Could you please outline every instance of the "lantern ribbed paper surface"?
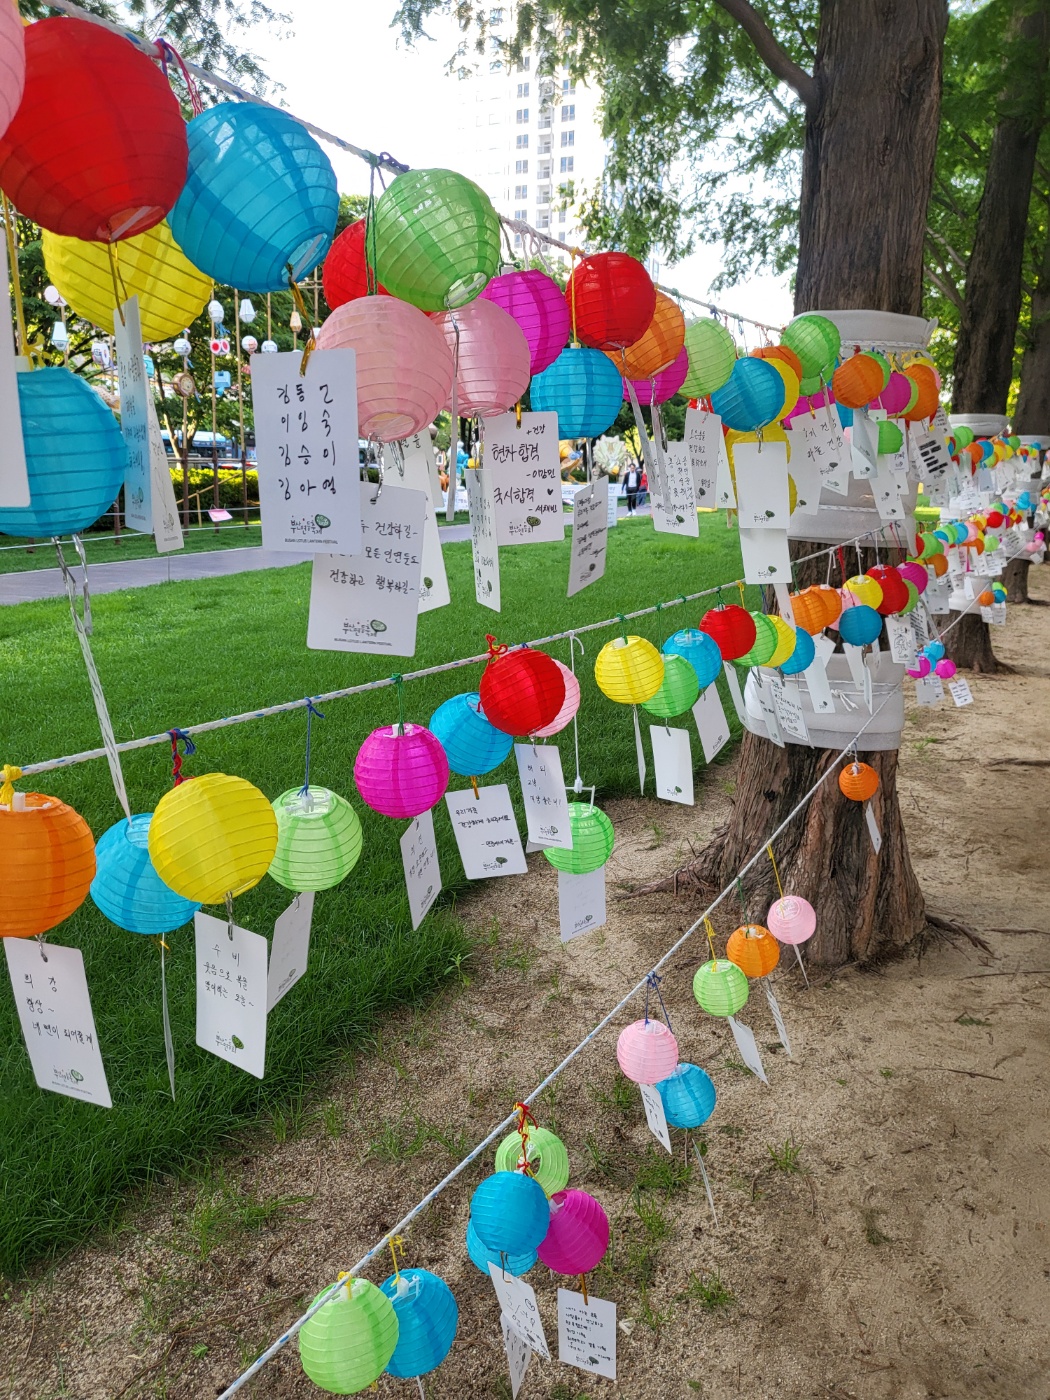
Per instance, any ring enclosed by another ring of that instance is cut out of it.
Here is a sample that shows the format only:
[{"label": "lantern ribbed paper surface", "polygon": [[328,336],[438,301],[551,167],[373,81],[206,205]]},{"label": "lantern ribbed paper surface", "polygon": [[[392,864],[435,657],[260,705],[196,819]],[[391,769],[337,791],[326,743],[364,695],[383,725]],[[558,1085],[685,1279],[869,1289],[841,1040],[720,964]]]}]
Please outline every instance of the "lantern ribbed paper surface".
[{"label": "lantern ribbed paper surface", "polygon": [[712,408],[722,419],[725,426],[740,432],[752,432],[773,422],[785,408],[785,384],[776,368],[768,361],[746,357],[737,361],[726,384],[711,394]]},{"label": "lantern ribbed paper surface", "polygon": [[439,1277],[424,1269],[408,1268],[400,1271],[400,1275],[387,1278],[379,1288],[391,1300],[398,1322],[397,1344],[386,1369],[390,1376],[412,1378],[430,1373],[445,1359],[454,1341],[458,1323],[458,1307],[449,1286]]},{"label": "lantern ribbed paper surface", "polygon": [[63,921],[84,902],[96,871],[95,844],[90,829],[81,814],[54,797],[27,791],[24,810],[14,811],[0,805],[0,937],[32,937],[47,931]]},{"label": "lantern ribbed paper surface", "polygon": [[84,379],[61,367],[48,367],[16,375],[31,499],[28,507],[0,509],[0,531],[19,537],[47,537],[85,530],[112,506],[123,482],[127,454],[123,439],[112,412]]},{"label": "lantern ribbed paper surface", "polygon": [[843,587],[856,601],[876,610],[882,601],[882,589],[876,577],[869,574],[859,574],[847,579]]},{"label": "lantern ribbed paper surface", "polygon": [[779,666],[784,675],[795,675],[804,671],[811,665],[815,658],[815,645],[812,634],[799,628],[795,632],[795,644],[790,656]]},{"label": "lantern ribbed paper surface", "polygon": [[935,663],[941,659],[945,654],[945,648],[943,643],[936,639],[926,644],[922,651]]},{"label": "lantern ribbed paper surface", "polygon": [[862,352],[851,356],[835,370],[832,381],[832,388],[836,401],[848,408],[856,410],[864,407],[881,392],[884,386],[883,372],[879,362],[870,354]]},{"label": "lantern ribbed paper surface", "polygon": [[529,735],[551,724],[558,715],[565,701],[565,682],[562,672],[550,656],[531,648],[525,647],[494,655],[483,672],[479,688],[482,709],[489,722],[504,733],[511,735]]},{"label": "lantern ribbed paper surface", "polygon": [[915,665],[906,668],[908,675],[915,679],[923,679],[929,675],[932,669],[933,664],[927,655],[921,654],[917,657]]},{"label": "lantern ribbed paper surface", "polygon": [[[683,348],[673,362],[654,377],[647,379],[631,379],[629,383],[641,405],[663,404],[674,396],[682,388],[689,369],[688,352]],[[630,393],[627,380],[623,385],[622,402],[630,403]]]},{"label": "lantern ribbed paper surface", "polygon": [[92,899],[103,915],[119,927],[131,932],[144,935],[158,935],[174,931],[191,920],[199,905],[178,895],[162,881],[153,866],[148,853],[148,832],[152,814],[139,814],[121,820],[103,834],[96,847],[97,870],[90,889]]},{"label": "lantern ribbed paper surface", "polygon": [[556,869],[575,874],[584,874],[600,868],[608,861],[614,846],[614,831],[611,821],[605,813],[589,802],[569,801],[568,812],[573,844],[571,850],[553,847],[543,849],[545,857]]},{"label": "lantern ribbed paper surface", "polygon": [[779,945],[766,927],[748,923],[736,929],[730,936],[727,943],[726,955],[731,962],[735,963],[748,978],[759,978],[767,975],[777,966],[780,956]]},{"label": "lantern ribbed paper surface", "polygon": [[864,802],[870,799],[878,788],[879,780],[876,771],[865,763],[853,762],[843,767],[839,774],[838,782],[840,789],[846,797],[853,801]]},{"label": "lantern ribbed paper surface", "polygon": [[815,594],[823,601],[825,608],[825,617],[826,625],[830,626],[835,624],[841,614],[843,605],[842,598],[838,590],[828,585],[814,585],[805,592]]},{"label": "lantern ribbed paper surface", "polygon": [[366,738],[355,759],[354,778],[363,799],[373,810],[393,819],[413,818],[433,808],[447,790],[449,775],[449,764],[443,748],[436,736],[423,726],[407,723],[400,734],[396,725],[377,728]]},{"label": "lantern ribbed paper surface", "polygon": [[663,1104],[668,1125],[675,1128],[693,1129],[700,1126],[710,1118],[716,1103],[715,1087],[709,1076],[699,1067],[686,1061],[678,1064],[673,1074],[657,1085]]},{"label": "lantern ribbed paper surface", "polygon": [[826,607],[823,597],[811,587],[791,596],[791,607],[797,626],[812,635],[819,634],[828,623]]},{"label": "lantern ribbed paper surface", "polygon": [[164,794],[158,803],[148,830],[148,851],[158,875],[172,889],[185,898],[204,904],[223,903],[227,893],[237,895],[255,886],[267,872],[276,851],[278,828],[274,811],[262,792],[244,779],[216,772],[188,780]]},{"label": "lantern ribbed paper surface", "polygon": [[499,305],[480,297],[463,308],[434,317],[457,366],[457,412],[464,417],[498,416],[518,402],[528,387],[531,373],[529,345],[518,323]]},{"label": "lantern ribbed paper surface", "polygon": [[914,364],[904,371],[905,376],[913,381],[918,391],[914,402],[900,415],[907,421],[920,421],[933,417],[937,410],[939,402],[939,381],[933,369],[921,364]]},{"label": "lantern ribbed paper surface", "polygon": [[614,639],[603,646],[595,662],[595,679],[599,689],[610,699],[621,704],[643,704],[658,692],[663,682],[664,672],[664,659],[654,646],[643,638],[631,635],[625,640],[621,638]]},{"label": "lantern ribbed paper surface", "polygon": [[901,611],[907,604],[907,591],[904,579],[896,567],[889,565],[876,565],[868,571],[868,576],[874,580],[879,586],[882,596],[879,602],[873,605],[882,616],[888,616]]},{"label": "lantern ribbed paper surface", "polygon": [[[529,1126],[526,1147],[530,1173],[549,1197],[567,1186],[570,1172],[568,1153],[563,1142],[553,1133],[543,1127]],[[522,1158],[520,1134],[516,1130],[503,1139],[497,1148],[495,1156],[495,1170],[500,1171],[519,1171]]]},{"label": "lantern ribbed paper surface", "polygon": [[819,375],[822,370],[826,373],[834,364],[840,353],[841,343],[840,333],[834,323],[827,318],[810,313],[798,317],[786,327],[781,336],[781,342],[797,355],[801,364],[803,377],[807,378]]},{"label": "lantern ribbed paper surface", "polygon": [[661,718],[671,718],[682,714],[691,708],[698,698],[700,687],[696,671],[686,659],[678,655],[664,653],[664,674],[661,686],[654,696],[643,703],[643,707],[649,713]]},{"label": "lantern ribbed paper surface", "polygon": [[277,847],[268,873],[283,888],[299,892],[325,890],[341,882],[353,869],[362,854],[363,838],[360,820],[346,799],[324,787],[311,786],[306,793],[294,788],[282,794],[272,803],[278,826]]},{"label": "lantern ribbed paper surface", "polygon": [[750,613],[738,605],[732,604],[710,610],[700,619],[699,628],[714,640],[724,661],[732,661],[743,657],[755,644],[757,637],[756,623]]},{"label": "lantern ribbed paper surface", "polygon": [[370,288],[366,253],[366,221],[362,219],[350,224],[336,236],[325,258],[322,270],[322,283],[326,300],[331,310],[372,293],[382,296],[388,295],[386,289],[376,283],[373,272]]},{"label": "lantern ribbed paper surface", "polygon": [[936,674],[943,679],[950,679],[956,675],[957,669],[956,664],[948,658],[943,658],[936,662],[934,669]]},{"label": "lantern ribbed paper surface", "polygon": [[571,327],[570,314],[561,290],[553,279],[537,268],[511,271],[494,277],[482,291],[481,298],[491,301],[512,316],[524,334],[530,350],[530,368],[533,375],[540,373],[555,361],[568,342]]},{"label": "lantern ribbed paper surface", "polygon": [[599,351],[571,345],[564,350],[548,368],[533,378],[530,391],[530,401],[533,411],[556,411],[559,421],[559,433],[562,438],[597,437],[604,433],[616,419],[622,403],[622,378],[611,361]]},{"label": "lantern ribbed paper surface", "polygon": [[705,632],[698,629],[681,629],[670,637],[663,645],[662,650],[665,656],[677,655],[689,662],[697,676],[699,688],[704,689],[715,680],[722,670],[722,658],[716,642]]},{"label": "lantern ribbed paper surface", "polygon": [[445,169],[418,169],[400,173],[383,193],[376,204],[376,270],[380,280],[390,293],[427,312],[453,309],[474,300],[498,270],[500,259],[500,220],[486,192],[464,176]]},{"label": "lantern ribbed paper surface", "polygon": [[753,357],[772,360],[778,360],[790,367],[796,379],[801,382],[804,376],[801,361],[796,353],[789,347],[781,344],[758,347],[750,352]]},{"label": "lantern ribbed paper surface", "polygon": [[661,371],[673,364],[684,347],[685,327],[684,315],[678,303],[664,293],[657,290],[654,311],[648,326],[641,337],[621,351],[608,352],[623,376],[632,380],[650,381]]},{"label": "lantern ribbed paper surface", "polygon": [[694,996],[701,1008],[709,1014],[720,1017],[732,1016],[746,1004],[749,991],[747,977],[735,963],[727,959],[704,963],[696,972],[693,984]]},{"label": "lantern ribbed paper surface", "polygon": [[880,635],[882,628],[882,618],[874,608],[863,604],[858,604],[844,610],[838,621],[838,630],[843,642],[853,645],[862,646],[871,643]]},{"label": "lantern ribbed paper surface", "polygon": [[393,297],[363,297],[338,307],[325,321],[316,339],[319,349],[354,348],[356,355],[359,433],[387,442],[409,436],[426,428],[448,403],[453,377],[453,359],[439,327],[418,309]]},{"label": "lantern ribbed paper surface", "polygon": [[754,644],[740,659],[742,665],[759,666],[768,664],[777,647],[779,639],[778,633],[771,617],[754,610],[750,615],[755,626],[756,636]]},{"label": "lantern ribbed paper surface", "polygon": [[38,20],[25,29],[25,84],[21,102],[0,141],[0,186],[21,214],[53,232],[82,239],[114,242],[148,229],[162,220],[176,200],[187,172],[187,136],[178,103],[161,69],[122,37],[87,21],[62,17]]},{"label": "lantern ribbed paper surface", "polygon": [[582,345],[602,350],[617,350],[632,345],[643,336],[652,319],[656,303],[656,289],[645,267],[635,258],[620,252],[602,252],[582,258],[576,265],[569,279],[565,295],[576,337]]},{"label": "lantern ribbed paper surface", "polygon": [[729,379],[736,361],[736,345],[728,329],[720,322],[712,318],[703,318],[686,327],[684,342],[689,358],[689,371],[682,385],[682,391],[693,398],[706,397],[724,385]]},{"label": "lantern ribbed paper surface", "polygon": [[398,1342],[398,1319],[389,1298],[369,1280],[353,1278],[335,1294],[334,1298],[304,1324],[298,1335],[300,1358],[305,1374],[321,1389],[337,1394],[356,1394],[373,1384],[387,1367]]},{"label": "lantern ribbed paper surface", "polygon": [[626,1077],[636,1083],[655,1084],[672,1073],[678,1061],[678,1045],[675,1037],[667,1025],[658,1020],[642,1019],[625,1026],[618,1038],[616,1054],[619,1066]]},{"label": "lantern ribbed paper surface", "polygon": [[765,664],[774,669],[781,668],[794,654],[797,637],[796,629],[788,624],[784,619],[777,615],[770,615],[768,619],[772,624],[776,633],[777,641],[773,652]]},{"label": "lantern ribbed paper surface", "polygon": [[789,417],[798,404],[800,395],[800,378],[788,361],[771,355],[761,355],[756,352],[752,357],[762,359],[776,370],[782,381],[785,399],[776,415],[778,422]]},{"label": "lantern ribbed paper surface", "polygon": [[571,1189],[553,1194],[550,1203],[550,1224],[547,1236],[538,1248],[538,1259],[555,1273],[568,1276],[588,1273],[598,1265],[607,1252],[610,1238],[610,1227],[607,1214],[599,1202],[588,1193],[577,1189]]},{"label": "lantern ribbed paper surface", "polygon": [[26,61],[25,57],[24,28],[13,0],[3,0],[0,4],[0,137],[5,132],[21,101],[24,89]]},{"label": "lantern ribbed paper surface", "polygon": [[204,111],[188,124],[189,164],[185,185],[169,217],[173,237],[192,263],[217,281],[252,293],[279,291],[311,271],[325,256],[335,232],[339,199],[335,174],[327,155],[305,128],[285,111],[251,102],[226,102]]},{"label": "lantern ribbed paper surface", "polygon": [[767,922],[770,932],[780,942],[792,945],[801,944],[813,936],[816,928],[816,913],[807,901],[796,896],[788,895],[774,902],[768,911]]},{"label": "lantern ribbed paper surface", "polygon": [[509,1255],[488,1247],[479,1239],[472,1224],[468,1222],[466,1233],[466,1250],[471,1261],[486,1278],[490,1278],[488,1264],[493,1263],[499,1265],[504,1272],[515,1277],[520,1277],[527,1273],[537,1262],[537,1254],[535,1248],[522,1253]]},{"label": "lantern ribbed paper surface", "polygon": [[513,737],[495,728],[485,717],[480,706],[480,696],[476,693],[465,693],[451,697],[441,705],[430,718],[429,727],[444,748],[451,772],[466,776],[479,776],[491,772],[507,758],[513,746]]},{"label": "lantern ribbed paper surface", "polygon": [[[122,291],[138,296],[142,332],[145,342],[165,341],[181,333],[200,313],[209,299],[213,282],[193,266],[175,243],[165,221],[120,244],[117,259]],[[110,249],[106,244],[67,238],[45,231],[41,241],[47,275],[75,313],[111,334],[114,329],[114,291]]]},{"label": "lantern ribbed paper surface", "polygon": [[550,1220],[549,1202],[544,1191],[532,1177],[515,1171],[496,1171],[480,1183],[471,1198],[470,1219],[476,1235],[483,1245],[507,1255],[521,1255],[538,1248],[547,1234]]},{"label": "lantern ribbed paper surface", "polygon": [[878,434],[877,451],[879,455],[892,455],[900,451],[903,445],[903,434],[900,428],[894,423],[888,420],[878,422]]},{"label": "lantern ribbed paper surface", "polygon": [[532,731],[534,737],[550,737],[566,728],[576,714],[579,708],[581,695],[579,682],[570,668],[553,658],[562,675],[565,686],[565,699],[557,715],[549,724]]}]

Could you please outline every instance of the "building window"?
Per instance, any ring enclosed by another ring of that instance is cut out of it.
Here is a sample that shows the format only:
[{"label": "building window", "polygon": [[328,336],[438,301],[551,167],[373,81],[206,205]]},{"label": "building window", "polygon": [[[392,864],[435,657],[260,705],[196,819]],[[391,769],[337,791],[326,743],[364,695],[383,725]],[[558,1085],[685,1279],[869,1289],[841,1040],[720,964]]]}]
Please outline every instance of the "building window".
[{"label": "building window", "polygon": [[529,108],[519,108],[516,112],[516,120],[517,124],[523,124],[528,122],[529,118]]},{"label": "building window", "polygon": [[538,129],[542,131],[549,130],[551,129],[552,122],[549,114],[541,114],[538,121]]},{"label": "building window", "polygon": [[520,62],[517,63],[516,70],[519,73],[530,71],[531,62],[531,58],[529,55],[525,55]]},{"label": "building window", "polygon": [[551,174],[551,165],[550,161],[541,161],[539,165],[537,173],[540,180],[546,180],[550,178]]},{"label": "building window", "polygon": [[521,247],[522,243],[522,237],[520,233],[516,233],[514,236],[514,247],[516,248]]},{"label": "building window", "polygon": [[499,73],[502,69],[502,62],[499,60],[490,61],[489,68],[490,73]]},{"label": "building window", "polygon": [[528,148],[529,142],[528,134],[520,134],[516,136],[516,149],[524,149]]},{"label": "building window", "polygon": [[525,220],[527,217],[527,209],[515,209],[514,214],[514,218],[517,220]]},{"label": "building window", "polygon": [[547,135],[539,137],[538,152],[541,155],[549,155],[551,152],[551,135]]},{"label": "building window", "polygon": [[562,147],[574,146],[574,132],[572,129],[567,131],[562,131],[561,136],[560,143]]},{"label": "building window", "polygon": [[564,104],[561,108],[561,119],[564,121],[575,121],[575,104]]},{"label": "building window", "polygon": [[528,174],[529,163],[527,158],[523,160],[517,160],[515,164],[515,174]]},{"label": "building window", "polygon": [[559,224],[564,224],[566,221],[566,210],[564,206],[559,209],[558,219]]},{"label": "building window", "polygon": [[514,198],[520,200],[527,199],[527,185],[523,184],[515,185]]},{"label": "building window", "polygon": [[537,228],[542,230],[549,228],[550,222],[549,212],[545,211],[538,211],[537,216]]},{"label": "building window", "polygon": [[530,85],[528,81],[517,84],[517,96],[519,99],[529,97],[530,91]]},{"label": "building window", "polygon": [[551,191],[550,186],[538,187],[536,196],[538,204],[550,204]]},{"label": "building window", "polygon": [[574,157],[563,157],[560,158],[560,171],[564,173],[574,172]]},{"label": "building window", "polygon": [[576,83],[568,78],[565,78],[562,83],[562,91],[563,95],[575,95],[576,89]]}]

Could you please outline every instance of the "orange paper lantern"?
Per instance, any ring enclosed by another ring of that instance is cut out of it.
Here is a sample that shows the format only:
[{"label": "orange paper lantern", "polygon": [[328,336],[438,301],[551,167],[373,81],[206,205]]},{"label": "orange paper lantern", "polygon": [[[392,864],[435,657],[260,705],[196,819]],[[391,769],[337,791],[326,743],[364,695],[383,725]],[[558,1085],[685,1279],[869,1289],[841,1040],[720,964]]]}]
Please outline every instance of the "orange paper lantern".
[{"label": "orange paper lantern", "polygon": [[855,409],[863,408],[882,391],[884,384],[884,375],[882,367],[874,357],[862,351],[845,360],[833,374],[832,387],[835,400],[844,407]]},{"label": "orange paper lantern", "polygon": [[930,419],[935,415],[939,404],[939,382],[935,371],[925,364],[912,364],[903,373],[918,386],[918,395],[915,403],[901,415],[907,422],[915,422]]},{"label": "orange paper lantern", "polygon": [[879,779],[875,770],[865,763],[854,762],[841,769],[838,780],[840,789],[844,795],[852,801],[865,802],[873,796],[879,785]]},{"label": "orange paper lantern", "polygon": [[767,976],[778,964],[780,955],[780,945],[767,928],[753,924],[747,924],[736,929],[730,936],[727,943],[726,954],[729,960],[736,964],[750,979]]},{"label": "orange paper lantern", "polygon": [[760,347],[751,352],[752,357],[773,360],[779,360],[789,365],[795,375],[800,381],[804,377],[800,357],[786,345],[778,344]]},{"label": "orange paper lantern", "polygon": [[828,608],[824,599],[816,588],[810,587],[790,597],[796,626],[813,635],[819,634],[828,624]]},{"label": "orange paper lantern", "polygon": [[932,555],[927,562],[928,566],[933,568],[935,576],[939,578],[943,576],[948,570],[948,560],[944,553]]},{"label": "orange paper lantern", "polygon": [[652,319],[642,337],[622,351],[607,352],[623,375],[632,380],[649,380],[675,360],[684,345],[685,333],[684,315],[678,304],[670,297],[658,290]]},{"label": "orange paper lantern", "polygon": [[809,591],[820,597],[825,609],[825,626],[833,626],[838,620],[842,611],[842,599],[839,591],[829,585],[813,585]]},{"label": "orange paper lantern", "polygon": [[990,589],[985,589],[979,596],[978,602],[981,607],[992,607],[995,601],[995,597],[993,593]]},{"label": "orange paper lantern", "polygon": [[19,807],[0,804],[0,937],[32,937],[52,929],[71,914],[85,901],[96,869],[95,844],[90,828],[79,813],[55,797],[32,792],[14,794],[10,801]]}]

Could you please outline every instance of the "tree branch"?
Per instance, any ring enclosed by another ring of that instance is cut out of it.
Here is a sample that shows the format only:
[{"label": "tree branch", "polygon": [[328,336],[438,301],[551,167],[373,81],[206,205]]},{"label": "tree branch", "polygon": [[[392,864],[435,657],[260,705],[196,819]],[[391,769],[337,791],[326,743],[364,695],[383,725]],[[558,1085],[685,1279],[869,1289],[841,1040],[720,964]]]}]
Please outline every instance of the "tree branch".
[{"label": "tree branch", "polygon": [[961,312],[963,305],[963,298],[957,287],[949,279],[927,264],[924,270],[927,277],[946,299],[952,302]]},{"label": "tree branch", "polygon": [[766,23],[748,0],[716,0],[717,4],[749,35],[759,56],[776,78],[791,87],[807,109],[812,108],[817,101],[817,85],[813,77],[791,59],[787,52],[782,48]]},{"label": "tree branch", "polygon": [[938,232],[927,223],[926,230],[927,237],[935,241],[944,249],[952,260],[965,274],[968,264],[954,249],[950,243]]}]

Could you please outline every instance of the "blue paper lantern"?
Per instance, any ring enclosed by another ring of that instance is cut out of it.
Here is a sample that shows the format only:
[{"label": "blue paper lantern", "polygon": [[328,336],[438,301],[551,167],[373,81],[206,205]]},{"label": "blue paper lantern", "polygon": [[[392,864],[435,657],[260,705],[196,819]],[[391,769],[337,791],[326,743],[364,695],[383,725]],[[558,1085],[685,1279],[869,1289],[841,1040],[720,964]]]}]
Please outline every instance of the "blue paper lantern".
[{"label": "blue paper lantern", "polygon": [[579,346],[568,346],[549,367],[531,379],[530,400],[533,411],[552,411],[558,413],[560,438],[598,437],[609,428],[619,413],[622,401],[622,382],[620,374],[611,360],[599,350]]},{"label": "blue paper lantern", "polygon": [[773,422],[784,409],[786,398],[785,381],[768,360],[746,357],[736,361],[729,379],[725,385],[711,395],[712,409],[730,429],[741,432],[752,432]]},{"label": "blue paper lantern", "polygon": [[123,819],[108,829],[96,843],[96,873],[90,887],[92,899],[101,912],[117,926],[130,932],[146,935],[158,935],[171,932],[190,921],[200,905],[177,894],[163,882],[153,866],[147,847],[148,832],[152,814],[146,813]]},{"label": "blue paper lantern", "polygon": [[471,1198],[470,1218],[475,1232],[482,1244],[502,1255],[519,1255],[538,1248],[547,1234],[550,1221],[550,1209],[547,1196],[536,1180],[526,1174],[510,1171],[497,1171],[482,1181]]},{"label": "blue paper lantern", "polygon": [[713,683],[722,670],[722,658],[718,646],[711,636],[697,629],[682,629],[673,634],[662,646],[662,652],[667,655],[678,655],[687,660],[696,672],[701,690]]},{"label": "blue paper lantern", "polygon": [[311,271],[323,258],[334,237],[339,201],[335,172],[326,154],[303,126],[284,111],[249,102],[219,103],[188,123],[189,161],[186,183],[168,219],[173,239],[193,264],[217,282],[254,292],[277,292]]},{"label": "blue paper lantern", "polygon": [[496,1264],[509,1274],[516,1277],[520,1277],[527,1273],[537,1262],[538,1255],[535,1249],[519,1254],[502,1256],[498,1250],[487,1248],[478,1237],[472,1224],[468,1223],[466,1234],[466,1246],[469,1258],[484,1276],[489,1277],[489,1263]]},{"label": "blue paper lantern", "polygon": [[803,629],[796,628],[796,643],[794,651],[788,659],[782,663],[780,669],[783,674],[788,675],[798,674],[806,670],[815,658],[815,645],[813,637]]},{"label": "blue paper lantern", "polygon": [[471,692],[454,696],[439,706],[429,720],[428,727],[445,749],[451,771],[464,776],[477,776],[491,772],[507,758],[513,746],[513,736],[496,729],[488,720],[481,709],[479,694]]},{"label": "blue paper lantern", "polygon": [[857,646],[862,646],[874,641],[881,633],[883,619],[875,609],[865,604],[859,604],[844,609],[838,620],[838,631],[843,642]]},{"label": "blue paper lantern", "polygon": [[711,1115],[716,1105],[716,1093],[714,1084],[704,1070],[688,1062],[680,1062],[673,1074],[656,1086],[660,1094],[668,1124],[677,1128],[691,1129],[701,1126]]},{"label": "blue paper lantern", "polygon": [[434,1370],[446,1357],[455,1338],[458,1321],[458,1307],[451,1291],[445,1281],[425,1269],[409,1268],[386,1279],[379,1288],[391,1300],[399,1325],[397,1345],[386,1369],[394,1377],[415,1378]]},{"label": "blue paper lantern", "polygon": [[945,654],[945,648],[942,642],[938,640],[934,640],[929,642],[924,646],[923,651],[933,664],[942,659]]},{"label": "blue paper lantern", "polygon": [[47,537],[85,530],[113,505],[125,477],[126,451],[122,435],[112,412],[84,379],[61,367],[48,367],[16,375],[30,491],[30,505],[0,510],[0,532],[19,537]]}]

